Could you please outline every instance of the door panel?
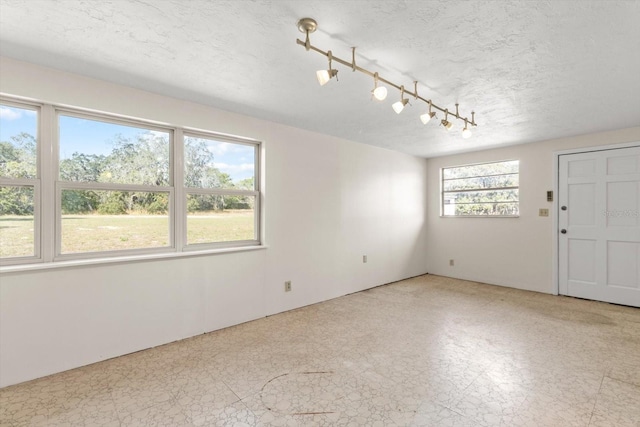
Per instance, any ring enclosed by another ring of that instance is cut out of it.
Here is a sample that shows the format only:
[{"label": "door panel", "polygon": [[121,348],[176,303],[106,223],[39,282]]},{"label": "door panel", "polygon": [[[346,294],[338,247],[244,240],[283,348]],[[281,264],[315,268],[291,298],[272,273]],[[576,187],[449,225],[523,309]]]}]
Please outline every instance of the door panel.
[{"label": "door panel", "polygon": [[586,225],[591,226],[595,226],[595,199],[596,189],[594,183],[583,183],[579,184],[569,184],[569,204],[572,208],[568,211],[569,217],[569,224],[575,226]]},{"label": "door panel", "polygon": [[640,146],[559,156],[559,207],[565,206],[566,210],[558,209],[558,226],[566,233],[558,234],[559,272],[559,290],[561,294],[640,307]]},{"label": "door panel", "polygon": [[638,215],[633,213],[638,211],[638,202],[640,198],[640,186],[638,182],[628,181],[624,182],[607,182],[607,226],[638,227]]},{"label": "door panel", "polygon": [[639,172],[639,164],[640,166],[639,156],[617,156],[613,157],[609,157],[607,160],[607,174],[611,175],[630,174]]},{"label": "door panel", "polygon": [[596,282],[595,266],[596,254],[596,240],[569,239],[569,280],[595,284]]},{"label": "door panel", "polygon": [[639,289],[638,274],[639,263],[638,261],[640,244],[631,242],[616,242],[610,241],[608,244],[608,275],[607,286],[616,286]]},{"label": "door panel", "polygon": [[596,169],[596,164],[595,160],[591,159],[581,160],[576,159],[568,162],[568,169],[569,177],[573,178],[580,177],[590,177],[595,175]]}]

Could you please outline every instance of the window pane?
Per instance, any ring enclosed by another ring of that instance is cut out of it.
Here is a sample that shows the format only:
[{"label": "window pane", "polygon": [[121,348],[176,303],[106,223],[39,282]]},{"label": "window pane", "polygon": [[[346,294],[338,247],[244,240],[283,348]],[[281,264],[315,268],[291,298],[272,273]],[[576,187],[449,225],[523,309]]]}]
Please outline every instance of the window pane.
[{"label": "window pane", "polygon": [[5,105],[0,105],[0,176],[10,178],[37,178],[37,123],[38,119],[36,110],[21,108]]},{"label": "window pane", "polygon": [[62,253],[72,253],[166,247],[170,245],[169,222],[168,212],[169,206],[169,192],[134,192],[91,190],[62,190],[62,239],[61,243]]},{"label": "window pane", "polygon": [[185,136],[184,156],[185,160],[185,186],[195,188],[210,188],[233,189],[254,190],[255,158],[255,146],[218,141],[212,139],[189,136]]},{"label": "window pane", "polygon": [[444,206],[444,211],[445,215],[476,216],[504,216],[519,215],[518,202],[511,202],[509,203],[488,203],[466,204],[449,204]]},{"label": "window pane", "polygon": [[113,183],[168,186],[170,182],[170,135],[168,131],[160,131],[82,118],[60,115],[59,120],[60,144],[60,179],[65,181]]},{"label": "window pane", "polygon": [[517,216],[519,212],[519,160],[444,168],[442,175],[442,212],[444,216]]},{"label": "window pane", "polygon": [[187,244],[223,242],[249,240],[255,240],[255,196],[247,196],[195,195],[191,194],[187,196]]},{"label": "window pane", "polygon": [[0,257],[35,256],[35,251],[34,238],[35,234],[34,205],[34,191],[33,187],[4,186],[0,188]]},{"label": "window pane", "polygon": [[474,177],[490,175],[515,173],[519,173],[519,161],[515,160],[513,161],[499,162],[475,165],[463,166],[443,169],[443,179],[452,179],[470,177]]},{"label": "window pane", "polygon": [[444,182],[444,190],[447,191],[488,188],[511,187],[517,187],[519,184],[519,174],[508,174],[506,175],[497,175],[485,177],[469,178],[446,180]]},{"label": "window pane", "polygon": [[492,203],[499,202],[518,202],[518,189],[511,189],[509,190],[497,190],[475,191],[452,193],[445,193],[444,198],[444,204]]}]

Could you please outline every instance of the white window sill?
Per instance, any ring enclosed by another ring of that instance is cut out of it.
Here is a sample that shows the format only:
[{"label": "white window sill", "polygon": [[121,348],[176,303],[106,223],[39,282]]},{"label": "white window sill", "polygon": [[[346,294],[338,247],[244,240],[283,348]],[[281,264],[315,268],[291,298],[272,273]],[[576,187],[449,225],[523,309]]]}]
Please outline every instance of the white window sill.
[{"label": "white window sill", "polygon": [[138,262],[177,258],[194,257],[251,251],[266,249],[269,247],[263,245],[248,246],[195,251],[176,252],[127,256],[73,260],[42,263],[25,264],[6,266],[0,267],[0,274],[29,271],[43,270],[74,267],[108,264],[119,264],[133,262]]},{"label": "white window sill", "polygon": [[521,216],[517,215],[440,215],[440,218],[504,218],[518,218]]}]

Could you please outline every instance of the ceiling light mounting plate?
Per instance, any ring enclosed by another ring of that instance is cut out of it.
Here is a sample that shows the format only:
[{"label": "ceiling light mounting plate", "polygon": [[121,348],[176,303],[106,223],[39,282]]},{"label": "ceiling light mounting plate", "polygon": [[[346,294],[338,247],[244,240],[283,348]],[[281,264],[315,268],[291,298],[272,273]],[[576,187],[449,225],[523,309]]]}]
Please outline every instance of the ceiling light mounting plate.
[{"label": "ceiling light mounting plate", "polygon": [[317,27],[317,23],[314,19],[310,18],[303,18],[298,21],[298,22],[297,26],[300,32],[305,33],[312,33],[316,31]]}]

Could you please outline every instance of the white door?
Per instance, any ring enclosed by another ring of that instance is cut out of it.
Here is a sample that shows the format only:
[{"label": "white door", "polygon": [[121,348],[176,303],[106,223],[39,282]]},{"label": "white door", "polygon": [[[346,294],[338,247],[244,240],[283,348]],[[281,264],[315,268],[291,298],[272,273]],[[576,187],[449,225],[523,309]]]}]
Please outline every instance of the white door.
[{"label": "white door", "polygon": [[640,307],[640,146],[559,156],[558,232],[559,248],[559,294],[632,306]]}]

